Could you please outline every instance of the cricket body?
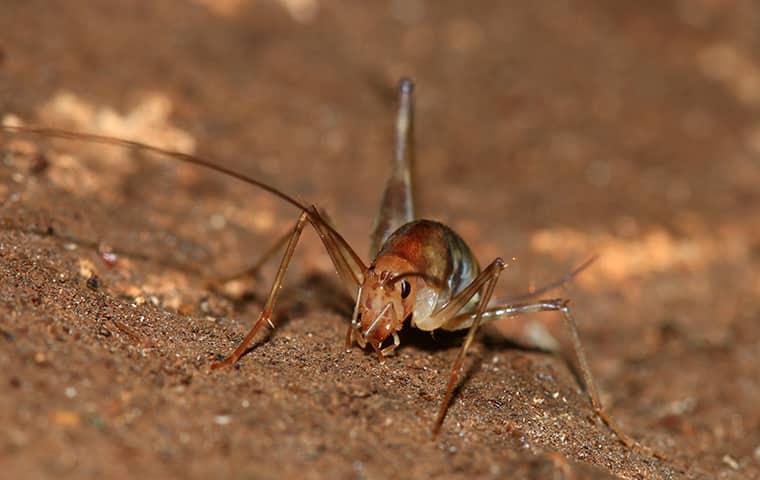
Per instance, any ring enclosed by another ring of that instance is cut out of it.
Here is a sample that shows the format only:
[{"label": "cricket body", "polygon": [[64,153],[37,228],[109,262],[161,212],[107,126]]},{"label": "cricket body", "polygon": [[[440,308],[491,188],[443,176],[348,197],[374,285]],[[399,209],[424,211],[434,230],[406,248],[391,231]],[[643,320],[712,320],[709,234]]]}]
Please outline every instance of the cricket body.
[{"label": "cricket body", "polygon": [[[450,228],[438,222],[415,219],[411,182],[412,129],[413,123],[412,83],[404,78],[399,85],[399,114],[396,124],[397,136],[393,171],[387,183],[371,240],[370,256],[374,256],[356,296],[356,305],[347,339],[349,345],[354,338],[363,348],[368,344],[378,353],[381,360],[400,344],[398,332],[406,325],[427,331],[439,329],[455,330],[469,327],[472,321],[453,321],[455,317],[440,314],[442,307],[449,304],[453,298],[476,279],[480,272],[478,262],[465,242]],[[469,312],[478,301],[476,295],[467,295],[465,305],[459,305],[459,311]],[[394,342],[382,349],[383,344],[390,336]]]},{"label": "cricket body", "polygon": [[[93,134],[38,127],[0,125],[4,131],[108,144],[154,152],[227,175],[267,191],[299,209],[300,213],[296,225],[265,254],[265,259],[285,245],[285,251],[260,316],[237,348],[223,360],[212,364],[213,370],[234,364],[242,357],[259,331],[266,325],[274,328],[273,313],[286,271],[305,225],[310,224],[319,236],[343,284],[355,299],[355,305],[346,335],[346,344],[350,346],[355,341],[362,347],[370,346],[382,360],[400,345],[399,331],[405,326],[431,332],[440,329],[452,331],[467,330],[463,343],[452,366],[433,427],[434,436],[439,431],[458,381],[464,358],[482,322],[531,312],[548,311],[560,312],[568,328],[584,385],[594,411],[624,445],[660,458],[665,458],[626,435],[605,412],[599,399],[568,302],[563,299],[536,300],[528,303],[490,304],[495,285],[506,265],[499,257],[481,269],[474,255],[463,239],[450,228],[437,221],[416,219],[412,193],[413,121],[413,83],[403,78],[399,85],[399,111],[396,123],[396,143],[392,171],[387,182],[371,238],[371,262],[366,266],[348,243],[326,220],[315,206],[302,203],[273,186],[193,155],[167,150],[133,141]],[[590,259],[559,281],[517,299],[533,298],[569,280],[589,264]],[[251,268],[227,279],[247,276],[262,264],[261,260]]]},{"label": "cricket body", "polygon": [[[363,348],[369,345],[377,354],[381,361],[400,345],[399,331],[406,325],[426,331],[443,330],[468,330],[461,348],[452,366],[443,398],[433,425],[433,436],[439,432],[458,381],[464,358],[482,322],[530,312],[547,311],[561,311],[570,332],[581,373],[594,411],[625,445],[650,452],[619,429],[602,408],[568,302],[562,299],[541,300],[530,303],[488,306],[497,281],[506,264],[498,257],[482,270],[466,242],[450,228],[436,221],[416,219],[413,198],[412,180],[413,134],[413,83],[407,78],[399,82],[399,110],[396,123],[396,140],[392,171],[385,188],[371,237],[370,264],[365,266],[348,244],[323,218],[316,207],[302,208],[302,212],[290,236],[282,261],[261,316],[234,352],[222,361],[211,365],[214,369],[233,364],[243,355],[258,331],[265,323],[274,328],[271,316],[284,274],[306,221],[315,228],[346,287],[357,298],[346,336],[347,347],[355,341]],[[571,272],[569,278],[587,266],[590,261]],[[529,296],[534,296],[549,289],[551,285]]]}]

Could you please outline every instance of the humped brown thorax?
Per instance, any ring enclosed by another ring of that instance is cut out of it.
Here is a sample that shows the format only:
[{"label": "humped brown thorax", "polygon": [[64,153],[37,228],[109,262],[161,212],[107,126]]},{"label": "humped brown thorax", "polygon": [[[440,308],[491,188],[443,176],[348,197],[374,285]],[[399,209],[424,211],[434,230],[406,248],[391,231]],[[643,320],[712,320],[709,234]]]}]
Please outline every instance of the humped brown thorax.
[{"label": "humped brown thorax", "polygon": [[[479,264],[469,248],[461,237],[450,228],[438,222],[427,220],[417,220],[403,225],[389,236],[382,246],[377,256],[391,255],[405,259],[429,287],[437,290],[437,297],[434,303],[434,309],[442,306],[469,284],[480,272]],[[477,294],[462,310],[470,309],[478,300]],[[425,321],[422,317],[417,321]]]}]

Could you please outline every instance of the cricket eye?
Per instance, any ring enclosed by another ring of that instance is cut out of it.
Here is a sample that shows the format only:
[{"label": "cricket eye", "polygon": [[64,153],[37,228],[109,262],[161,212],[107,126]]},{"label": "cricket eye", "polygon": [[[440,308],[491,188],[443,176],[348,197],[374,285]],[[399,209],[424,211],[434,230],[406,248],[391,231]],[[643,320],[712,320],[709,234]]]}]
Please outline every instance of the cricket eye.
[{"label": "cricket eye", "polygon": [[401,297],[402,299],[406,299],[409,295],[411,292],[411,287],[410,283],[406,280],[402,280],[401,283]]}]

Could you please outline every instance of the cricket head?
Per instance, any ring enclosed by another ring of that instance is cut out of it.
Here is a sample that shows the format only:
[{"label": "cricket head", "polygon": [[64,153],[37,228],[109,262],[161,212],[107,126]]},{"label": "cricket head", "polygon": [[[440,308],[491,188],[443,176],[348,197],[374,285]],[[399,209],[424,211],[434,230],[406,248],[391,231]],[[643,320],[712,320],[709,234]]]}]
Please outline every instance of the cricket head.
[{"label": "cricket head", "polygon": [[[399,344],[398,332],[403,326],[406,320],[413,314],[415,302],[416,278],[409,273],[413,270],[407,261],[399,257],[391,255],[378,256],[365,274],[364,281],[359,289],[352,319],[351,330],[348,339],[349,343],[355,339],[363,348],[368,344],[382,357],[391,353]],[[383,345],[391,336],[394,342],[384,347]]]}]

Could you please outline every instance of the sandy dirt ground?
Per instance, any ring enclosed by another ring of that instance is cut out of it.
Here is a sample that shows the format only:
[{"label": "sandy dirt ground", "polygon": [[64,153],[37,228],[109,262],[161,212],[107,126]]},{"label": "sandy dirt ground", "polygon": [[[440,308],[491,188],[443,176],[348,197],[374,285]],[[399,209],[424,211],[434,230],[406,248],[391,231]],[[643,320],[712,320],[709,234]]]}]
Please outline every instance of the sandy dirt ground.
[{"label": "sandy dirt ground", "polygon": [[496,292],[503,299],[557,278],[592,253],[600,258],[572,284],[549,295],[570,298],[603,402],[628,434],[667,457],[661,460],[623,446],[595,415],[566,357],[568,336],[556,315],[545,314],[498,322],[483,330],[465,363],[466,377],[451,404],[440,435],[432,441],[429,434],[461,336],[403,331],[399,353],[381,365],[372,352],[343,345],[351,304],[315,234],[305,233],[282,291],[275,332],[261,338],[234,368],[211,372],[209,365],[235,347],[260,312],[275,266],[269,263],[259,277],[211,292],[205,280],[246,269],[293,223],[299,212],[270,195],[229,178],[136,151],[35,137],[0,136],[0,465],[4,478],[725,478],[760,478],[760,117],[760,6],[750,1],[569,2],[241,0],[87,2],[3,0],[0,15],[0,116],[3,120],[108,134],[189,152],[259,178],[322,208],[363,258],[392,152],[395,84],[402,74],[417,81],[417,197],[422,215],[448,223],[467,240],[483,264],[500,255],[510,261]]}]

